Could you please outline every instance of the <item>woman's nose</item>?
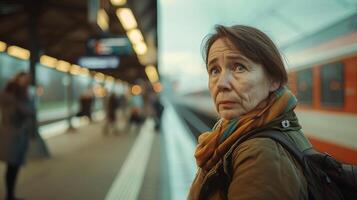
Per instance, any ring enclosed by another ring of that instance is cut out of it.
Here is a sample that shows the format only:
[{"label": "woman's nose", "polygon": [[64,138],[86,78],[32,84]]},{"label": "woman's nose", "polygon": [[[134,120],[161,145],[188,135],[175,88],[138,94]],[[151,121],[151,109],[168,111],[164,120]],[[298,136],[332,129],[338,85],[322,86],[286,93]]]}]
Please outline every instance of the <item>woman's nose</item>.
[{"label": "woman's nose", "polygon": [[230,90],[231,88],[231,76],[230,74],[225,72],[226,73],[221,73],[221,75],[218,80],[217,85],[217,86],[219,90]]}]

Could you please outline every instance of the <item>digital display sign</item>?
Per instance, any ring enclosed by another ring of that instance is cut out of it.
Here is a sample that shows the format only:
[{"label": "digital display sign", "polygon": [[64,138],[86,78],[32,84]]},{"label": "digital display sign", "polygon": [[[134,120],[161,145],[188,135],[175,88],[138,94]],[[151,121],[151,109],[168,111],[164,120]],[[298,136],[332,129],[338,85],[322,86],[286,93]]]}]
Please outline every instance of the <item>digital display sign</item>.
[{"label": "digital display sign", "polygon": [[83,56],[78,59],[78,64],[81,66],[91,69],[110,69],[116,68],[119,66],[120,62],[120,60],[118,56]]},{"label": "digital display sign", "polygon": [[87,46],[90,55],[128,55],[132,54],[132,49],[130,41],[125,37],[109,37],[105,38],[90,38],[87,42]]}]

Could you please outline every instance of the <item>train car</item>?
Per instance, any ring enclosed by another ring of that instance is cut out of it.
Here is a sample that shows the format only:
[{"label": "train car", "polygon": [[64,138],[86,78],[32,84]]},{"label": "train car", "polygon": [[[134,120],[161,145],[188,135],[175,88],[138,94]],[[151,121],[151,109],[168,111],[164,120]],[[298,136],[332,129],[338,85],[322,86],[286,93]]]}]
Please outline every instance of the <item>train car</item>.
[{"label": "train car", "polygon": [[296,112],[304,129],[305,133],[316,147],[322,151],[325,151],[344,161],[352,163],[357,163],[357,67],[357,53],[340,56],[336,57],[329,57],[326,62],[321,61],[308,67],[297,68],[289,72],[289,86],[298,99],[299,103]]}]

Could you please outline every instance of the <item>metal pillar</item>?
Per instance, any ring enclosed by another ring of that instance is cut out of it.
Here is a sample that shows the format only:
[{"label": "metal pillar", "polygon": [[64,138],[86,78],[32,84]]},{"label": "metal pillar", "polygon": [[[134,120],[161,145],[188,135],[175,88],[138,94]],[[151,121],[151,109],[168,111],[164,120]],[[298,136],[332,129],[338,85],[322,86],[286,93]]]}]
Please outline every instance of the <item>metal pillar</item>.
[{"label": "metal pillar", "polygon": [[70,132],[74,132],[76,130],[73,126],[72,122],[73,112],[72,105],[73,107],[73,76],[69,73],[67,73],[67,77],[68,83],[66,87],[67,89],[66,99],[67,101],[67,105],[68,119],[67,117],[68,124],[69,126],[67,131]]},{"label": "metal pillar", "polygon": [[37,0],[33,1],[25,1],[24,5],[28,15],[27,28],[28,26],[28,38],[30,53],[29,72],[31,76],[31,95],[33,105],[34,115],[31,128],[32,128],[31,133],[33,144],[37,144],[36,146],[31,148],[36,148],[34,156],[39,157],[37,156],[44,157],[50,157],[50,154],[46,145],[44,141],[41,137],[38,130],[37,109],[37,103],[36,84],[37,80],[36,71],[36,66],[39,60],[39,55],[40,47],[38,35],[38,20],[41,12],[42,0]]},{"label": "metal pillar", "polygon": [[38,21],[40,9],[40,2],[36,1],[35,5],[31,6],[25,4],[26,7],[29,6],[27,9],[28,13],[28,30],[29,48],[31,53],[30,56],[30,67],[29,71],[32,78],[31,85],[36,88],[36,64],[38,63],[39,59],[39,43],[37,29],[38,31]]}]

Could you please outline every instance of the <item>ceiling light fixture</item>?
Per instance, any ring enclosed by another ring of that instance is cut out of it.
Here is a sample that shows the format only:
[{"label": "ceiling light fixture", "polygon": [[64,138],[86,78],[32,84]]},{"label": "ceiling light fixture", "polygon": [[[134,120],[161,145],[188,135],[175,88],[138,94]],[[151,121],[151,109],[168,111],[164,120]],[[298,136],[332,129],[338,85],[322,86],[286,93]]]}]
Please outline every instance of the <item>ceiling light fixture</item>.
[{"label": "ceiling light fixture", "polygon": [[122,6],[126,4],[126,0],[110,0],[113,6]]},{"label": "ceiling light fixture", "polygon": [[109,27],[109,18],[105,10],[104,9],[100,9],[99,11],[98,9],[97,18],[97,23],[99,26],[103,31],[107,31]]},{"label": "ceiling light fixture", "polygon": [[52,68],[56,68],[57,61],[58,61],[57,59],[46,55],[42,55],[40,58],[40,63],[45,66],[48,67]]},{"label": "ceiling light fixture", "polygon": [[56,68],[58,71],[67,72],[70,70],[71,64],[68,62],[63,60],[59,60],[57,63],[57,67]]},{"label": "ceiling light fixture", "polygon": [[152,84],[157,82],[159,81],[158,74],[156,68],[152,65],[148,65],[147,67],[146,65],[145,71],[148,78]]},{"label": "ceiling light fixture", "polygon": [[116,10],[116,14],[120,22],[126,31],[133,29],[137,27],[137,23],[135,18],[131,10],[132,9],[126,8],[119,8]]},{"label": "ceiling light fixture", "polygon": [[0,42],[0,52],[4,52],[6,50],[7,44],[1,41]]},{"label": "ceiling light fixture", "polygon": [[134,50],[138,55],[142,55],[146,53],[147,51],[147,47],[145,43],[143,42],[141,42],[137,44],[133,44],[135,45],[133,46]]},{"label": "ceiling light fixture", "polygon": [[138,29],[133,29],[129,31],[128,30],[127,35],[129,39],[132,44],[137,44],[141,42],[143,42],[144,39],[142,34],[140,30]]},{"label": "ceiling light fixture", "polygon": [[8,46],[7,53],[10,55],[24,60],[28,60],[30,57],[30,51],[26,49],[16,46],[10,46],[9,48]]}]

